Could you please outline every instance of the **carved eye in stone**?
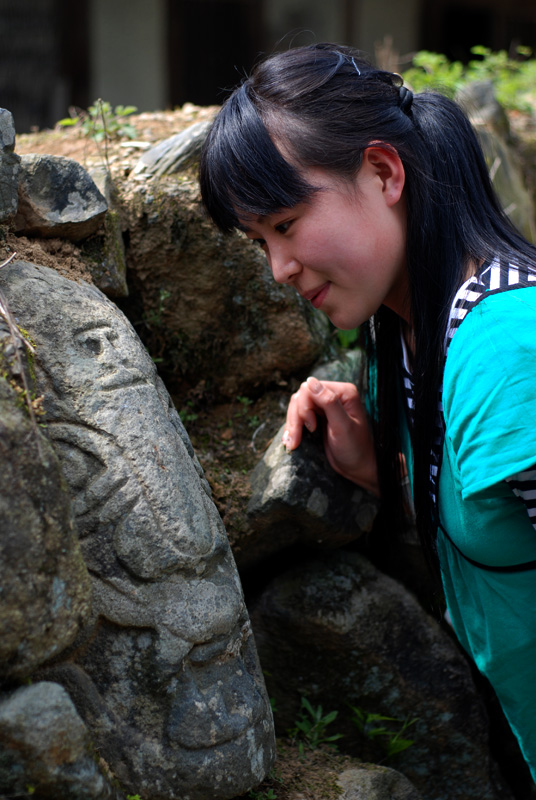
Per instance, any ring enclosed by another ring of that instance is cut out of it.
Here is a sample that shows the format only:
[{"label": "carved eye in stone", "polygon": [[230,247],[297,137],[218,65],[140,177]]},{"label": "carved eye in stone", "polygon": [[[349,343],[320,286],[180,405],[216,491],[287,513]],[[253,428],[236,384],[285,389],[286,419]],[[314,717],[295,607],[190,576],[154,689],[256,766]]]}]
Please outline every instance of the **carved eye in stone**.
[{"label": "carved eye in stone", "polygon": [[76,343],[80,346],[87,352],[93,356],[98,356],[103,354],[107,348],[117,340],[118,336],[109,326],[99,326],[77,332],[74,337]]},{"label": "carved eye in stone", "polygon": [[103,351],[103,343],[100,338],[101,337],[95,336],[87,335],[84,340],[80,342],[88,351],[96,355],[100,355]]}]

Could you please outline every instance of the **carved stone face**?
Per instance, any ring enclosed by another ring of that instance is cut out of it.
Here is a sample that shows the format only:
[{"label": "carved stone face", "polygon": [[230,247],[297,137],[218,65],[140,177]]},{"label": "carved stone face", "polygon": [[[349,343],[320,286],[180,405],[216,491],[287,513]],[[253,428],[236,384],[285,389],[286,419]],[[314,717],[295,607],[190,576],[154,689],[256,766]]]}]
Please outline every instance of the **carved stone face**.
[{"label": "carved stone face", "polygon": [[221,520],[209,496],[210,491],[179,418],[147,352],[122,314],[93,287],[75,284],[44,268],[15,262],[0,273],[0,282],[20,323],[36,341],[38,392],[45,394],[48,428],[71,490],[82,551],[93,581],[94,620],[69,661],[73,663],[54,667],[54,677],[68,687],[94,736],[96,745],[116,775],[136,792],[154,798],[230,797],[262,779],[274,756],[271,716],[238,577]]}]

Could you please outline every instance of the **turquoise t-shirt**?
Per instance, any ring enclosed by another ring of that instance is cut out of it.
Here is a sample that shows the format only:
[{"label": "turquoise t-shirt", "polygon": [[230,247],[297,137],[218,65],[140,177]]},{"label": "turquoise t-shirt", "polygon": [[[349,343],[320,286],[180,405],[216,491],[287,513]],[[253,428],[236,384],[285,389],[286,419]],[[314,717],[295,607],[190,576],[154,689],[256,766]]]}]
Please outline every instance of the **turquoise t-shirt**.
[{"label": "turquoise t-shirt", "polygon": [[[439,520],[456,546],[470,559],[492,566],[509,566],[536,560],[536,532],[522,503],[503,480],[536,464],[536,286],[488,295],[469,312],[451,341],[446,363],[443,386],[443,409],[446,429],[438,497]],[[439,530],[438,547],[446,599],[455,632],[463,646],[493,686],[536,781],[536,570],[501,573],[478,568],[465,559]]]}]

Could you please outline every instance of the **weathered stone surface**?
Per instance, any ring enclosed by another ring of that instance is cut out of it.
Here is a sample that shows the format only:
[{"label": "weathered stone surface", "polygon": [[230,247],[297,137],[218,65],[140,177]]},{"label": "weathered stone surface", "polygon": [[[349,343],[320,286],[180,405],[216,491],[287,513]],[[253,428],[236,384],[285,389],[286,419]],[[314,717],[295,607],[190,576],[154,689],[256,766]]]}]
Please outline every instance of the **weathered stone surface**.
[{"label": "weathered stone surface", "polygon": [[475,125],[493,180],[493,184],[505,212],[516,226],[529,241],[536,242],[536,230],[534,204],[531,196],[527,188],[519,160],[514,150],[508,146],[504,140],[485,127]]},{"label": "weathered stone surface", "polygon": [[340,774],[337,782],[342,790],[340,800],[422,800],[422,797],[406,777],[395,770],[386,767],[374,765],[363,765],[363,767],[349,769]]},{"label": "weathered stone surface", "polygon": [[127,297],[129,293],[126,278],[126,270],[125,251],[120,222],[117,212],[113,211],[107,211],[101,233],[94,234],[81,243],[81,257],[89,271],[94,285],[110,298],[122,298]]},{"label": "weathered stone surface", "polygon": [[57,684],[49,682],[42,682],[20,688],[9,694],[0,696],[0,792],[3,797],[28,797],[34,794],[38,798],[60,798],[64,800],[118,800],[122,797],[104,776],[90,753],[90,739],[88,731],[65,690]]},{"label": "weathered stone surface", "polygon": [[198,159],[204,142],[211,125],[211,121],[203,121],[195,123],[184,130],[160,142],[145,152],[141,157],[133,171],[133,175],[139,177],[152,176],[159,177],[166,174],[171,174],[185,168],[194,160]]},{"label": "weathered stone surface", "polygon": [[495,190],[506,213],[523,235],[531,241],[536,242],[536,219],[533,198],[527,186],[527,182],[519,158],[511,144],[509,123],[505,111],[497,101],[492,81],[475,81],[458,93],[456,98],[465,109],[477,134],[485,156]]},{"label": "weathered stone surface", "polygon": [[105,199],[108,207],[101,233],[91,236],[87,241],[82,243],[81,253],[92,277],[93,283],[109,297],[116,298],[127,297],[129,292],[126,277],[126,257],[120,215],[117,207],[119,203],[117,192],[109,171],[106,167],[96,167],[89,171],[90,176]]},{"label": "weathered stone surface", "polygon": [[59,237],[75,241],[81,240],[96,232],[103,221],[107,208],[105,200],[86,171],[78,162],[62,156],[42,155],[22,155],[18,209],[13,223],[15,232],[28,236]]},{"label": "weathered stone surface", "polygon": [[325,349],[329,336],[328,319],[303,300],[291,287],[275,284],[262,252],[243,235],[224,236],[216,231],[203,212],[200,202],[198,185],[195,181],[164,178],[157,183],[123,185],[129,241],[127,255],[131,295],[141,301],[141,307],[126,308],[131,319],[144,320],[139,332],[152,353],[162,359],[159,366],[177,394],[203,380],[208,391],[215,395],[230,397],[256,390],[285,375],[290,375],[313,364]]},{"label": "weathered stone surface", "polygon": [[14,216],[17,210],[18,202],[18,176],[20,169],[20,157],[14,153],[15,139],[15,128],[12,114],[5,109],[0,109],[0,223],[4,222]]},{"label": "weathered stone surface", "polygon": [[480,127],[484,125],[506,140],[510,137],[510,128],[507,114],[497,99],[492,81],[473,81],[465,86],[456,93],[456,100],[463,108],[471,120],[472,124]]},{"label": "weathered stone surface", "polygon": [[0,592],[0,680],[27,677],[43,662],[58,654],[74,640],[80,624],[89,614],[91,588],[74,529],[69,493],[52,447],[39,430],[33,428],[27,413],[15,392],[4,378],[0,378],[0,449],[2,456],[2,480],[0,488],[0,572],[2,576]]},{"label": "weathered stone surface", "polygon": [[386,758],[379,739],[366,739],[351,720],[350,705],[402,720],[418,718],[406,733],[415,744],[396,756],[396,767],[412,782],[426,800],[504,800],[511,797],[508,790],[496,782],[494,765],[489,760],[487,718],[472,681],[468,665],[451,640],[401,585],[378,572],[366,559],[356,553],[338,552],[290,571],[273,580],[250,613],[257,645],[269,689],[277,704],[276,724],[281,732],[292,726],[299,715],[300,695],[306,695],[314,707],[320,703],[325,711],[338,710],[339,715],[328,731],[344,734],[338,746],[370,762]]},{"label": "weathered stone surface", "polygon": [[314,547],[335,548],[358,538],[371,530],[379,508],[379,500],[367,492],[339,475],[330,467],[324,452],[321,433],[311,434],[305,431],[300,447],[288,454],[281,443],[283,426],[275,436],[272,443],[251,475],[252,494],[248,506],[248,516],[254,533],[249,537],[240,561],[241,565],[248,566],[264,557],[299,541]]},{"label": "weathered stone surface", "polygon": [[113,772],[129,791],[154,800],[228,798],[261,781],[273,762],[274,747],[272,717],[238,577],[221,520],[209,496],[210,491],[179,418],[149,356],[123,314],[95,288],[63,279],[54,271],[14,261],[0,272],[0,282],[23,327],[29,330],[37,346],[36,382],[45,399],[49,429],[72,494],[82,550],[91,575],[94,595],[94,620],[75,644],[67,662],[53,666],[45,674],[67,688],[101,752],[106,753]]}]

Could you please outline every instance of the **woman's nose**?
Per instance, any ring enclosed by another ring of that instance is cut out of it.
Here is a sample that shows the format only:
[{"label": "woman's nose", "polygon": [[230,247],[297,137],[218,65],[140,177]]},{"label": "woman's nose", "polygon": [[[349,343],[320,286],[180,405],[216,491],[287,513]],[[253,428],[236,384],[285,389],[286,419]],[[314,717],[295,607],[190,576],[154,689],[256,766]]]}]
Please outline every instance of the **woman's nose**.
[{"label": "woman's nose", "polygon": [[298,274],[301,270],[301,265],[286,248],[277,248],[270,251],[268,260],[274,279],[280,284],[291,283],[294,276]]}]

